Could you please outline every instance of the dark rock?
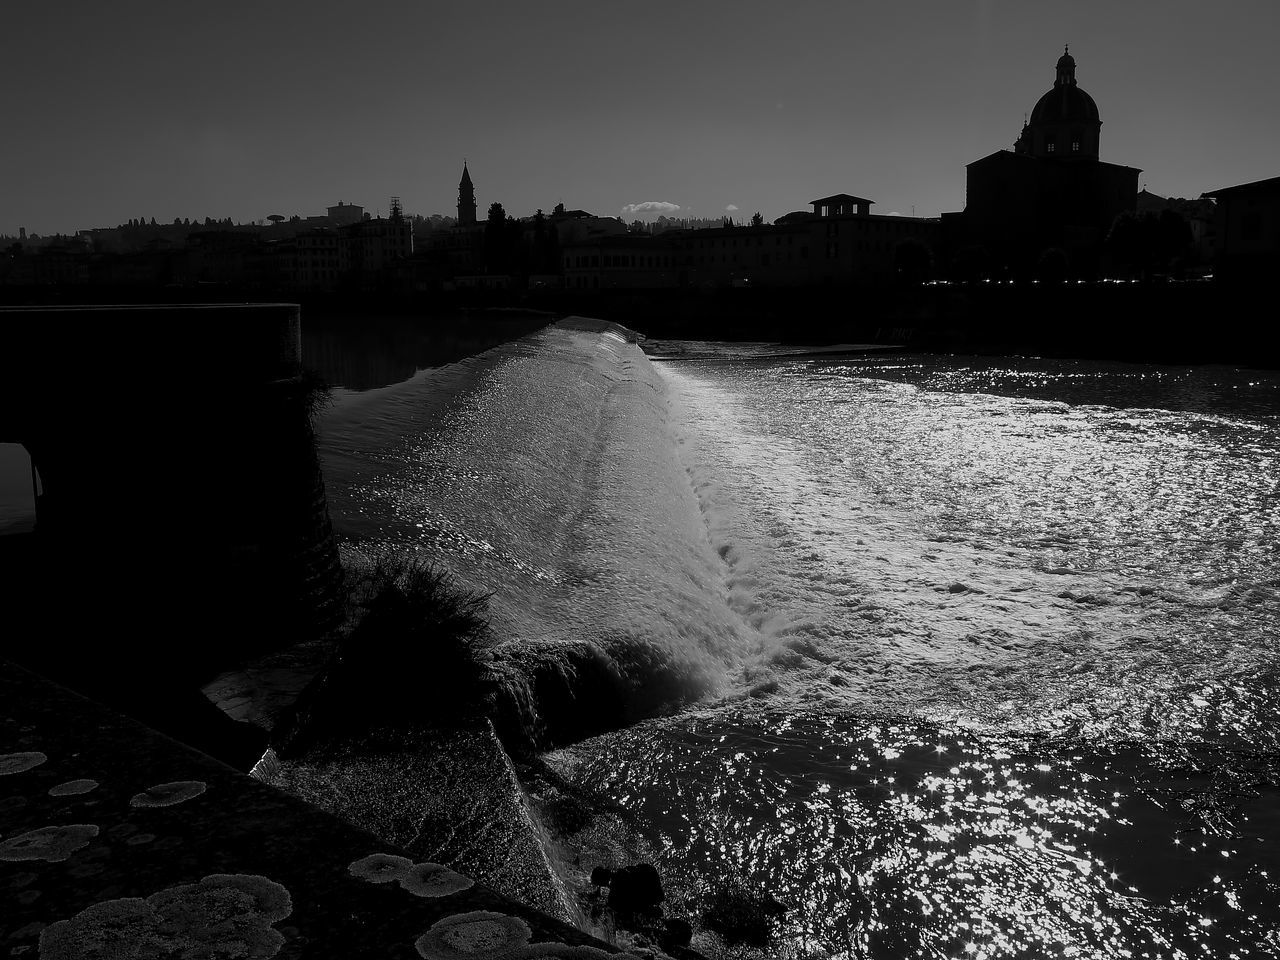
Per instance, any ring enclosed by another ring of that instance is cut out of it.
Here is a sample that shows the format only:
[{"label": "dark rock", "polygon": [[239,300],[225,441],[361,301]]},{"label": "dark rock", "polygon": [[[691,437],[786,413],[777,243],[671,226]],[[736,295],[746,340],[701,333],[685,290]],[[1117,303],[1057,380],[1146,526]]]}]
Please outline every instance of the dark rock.
[{"label": "dark rock", "polygon": [[667,918],[663,923],[662,931],[659,940],[659,945],[664,951],[669,953],[674,948],[685,947],[690,944],[692,936],[692,925],[687,921],[680,918]]},{"label": "dark rock", "polygon": [[641,863],[612,871],[608,904],[615,912],[623,915],[654,912],[665,898],[657,871],[651,864]]},{"label": "dark rock", "polygon": [[765,894],[762,901],[762,906],[765,912],[773,916],[780,917],[785,915],[788,909],[786,904],[778,900],[771,895]]},{"label": "dark rock", "polygon": [[730,882],[715,891],[702,919],[705,926],[719,934],[731,945],[745,944],[761,949],[765,948],[771,940],[778,918],[785,914],[788,907],[763,889],[738,882]]}]

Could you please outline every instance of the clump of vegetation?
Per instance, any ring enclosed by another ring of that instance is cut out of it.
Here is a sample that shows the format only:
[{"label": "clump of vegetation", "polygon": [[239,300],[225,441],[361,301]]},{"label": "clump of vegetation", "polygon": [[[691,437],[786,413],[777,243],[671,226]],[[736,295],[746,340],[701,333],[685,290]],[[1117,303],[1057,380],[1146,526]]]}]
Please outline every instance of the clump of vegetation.
[{"label": "clump of vegetation", "polygon": [[490,713],[496,684],[491,659],[493,640],[488,613],[490,595],[459,587],[445,567],[413,558],[401,561],[380,561],[369,570],[349,576],[350,623],[330,662],[300,698],[277,748],[294,754],[321,738],[362,733],[376,728],[463,727]]},{"label": "clump of vegetation", "polygon": [[309,421],[313,421],[319,412],[333,402],[333,387],[318,373],[309,369],[304,369],[297,381],[288,387],[291,396],[301,407]]}]

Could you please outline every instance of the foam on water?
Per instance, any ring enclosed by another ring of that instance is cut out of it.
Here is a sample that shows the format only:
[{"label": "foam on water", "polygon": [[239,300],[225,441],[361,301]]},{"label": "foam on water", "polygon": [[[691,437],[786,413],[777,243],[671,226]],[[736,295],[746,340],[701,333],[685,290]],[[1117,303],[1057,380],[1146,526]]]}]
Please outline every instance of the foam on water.
[{"label": "foam on water", "polygon": [[778,706],[861,710],[906,709],[999,722],[1013,719],[1056,724],[1105,716],[1121,726],[1206,681],[1265,663],[1273,649],[1277,615],[1280,418],[1249,419],[1201,412],[1070,404],[1039,398],[941,390],[879,376],[899,362],[817,363],[778,360],[765,364],[658,364],[676,401],[682,455],[694,481],[713,544],[727,564],[731,606],[771,640],[743,672],[741,684],[770,691]]}]

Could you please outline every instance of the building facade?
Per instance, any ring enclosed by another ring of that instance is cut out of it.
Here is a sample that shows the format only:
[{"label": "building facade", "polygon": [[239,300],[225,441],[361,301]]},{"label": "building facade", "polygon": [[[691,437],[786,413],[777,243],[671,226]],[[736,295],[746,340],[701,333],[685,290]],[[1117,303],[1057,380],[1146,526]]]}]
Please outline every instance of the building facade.
[{"label": "building facade", "polygon": [[869,214],[871,201],[843,194],[811,201],[814,213],[788,214],[771,225],[731,226],[709,229],[594,237],[562,244],[562,262],[567,290],[645,289],[680,287],[709,289],[871,285],[892,283],[899,277],[904,247],[911,246],[926,259],[931,259],[941,240],[940,220]]},{"label": "building facade", "polygon": [[949,235],[949,254],[955,256],[957,246],[980,249],[995,272],[1020,274],[1032,271],[1048,250],[1065,252],[1076,273],[1096,272],[1110,227],[1120,213],[1136,209],[1139,169],[1100,160],[1100,116],[1095,100],[1077,84],[1075,59],[1066,51],[1057,63],[1055,85],[1038,99],[1011,152],[1003,149],[966,165],[966,207]]},{"label": "building facade", "polygon": [[1232,279],[1273,279],[1280,266],[1280,176],[1206,192],[1203,196],[1216,200],[1215,230],[1218,250],[1215,274]]}]

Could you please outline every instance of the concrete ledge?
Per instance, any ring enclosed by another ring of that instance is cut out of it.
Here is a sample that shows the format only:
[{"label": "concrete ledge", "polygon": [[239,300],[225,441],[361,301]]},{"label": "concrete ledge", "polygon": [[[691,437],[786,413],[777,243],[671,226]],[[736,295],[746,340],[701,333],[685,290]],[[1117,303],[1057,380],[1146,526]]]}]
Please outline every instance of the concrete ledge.
[{"label": "concrete ledge", "polygon": [[167,381],[186,385],[208,375],[221,385],[295,377],[301,370],[300,308],[295,304],[246,303],[16,307],[0,307],[0,374],[0,398],[24,397],[33,390],[47,402],[59,403],[81,385],[86,395],[100,399],[107,384],[112,395],[135,385],[145,392]]},{"label": "concrete ledge", "polygon": [[[0,944],[14,957],[41,949],[41,957],[88,956],[93,937],[149,937],[163,939],[166,949],[198,942],[205,955],[298,958],[412,958],[432,956],[432,943],[458,936],[510,938],[493,956],[604,957],[616,951],[567,925],[479,885],[436,896],[451,885],[430,869],[393,876],[377,864],[407,865],[410,860],[356,864],[376,853],[404,857],[404,852],[160,734],[4,661],[0,661]],[[480,910],[490,917],[466,916]]]},{"label": "concrete ledge", "polygon": [[504,894],[569,923],[581,920],[572,898],[548,858],[512,766],[490,724],[478,728],[452,731],[387,732],[353,741],[330,742],[312,749],[299,759],[279,761],[270,753],[253,771],[254,776],[398,846],[413,859],[446,863]]}]

